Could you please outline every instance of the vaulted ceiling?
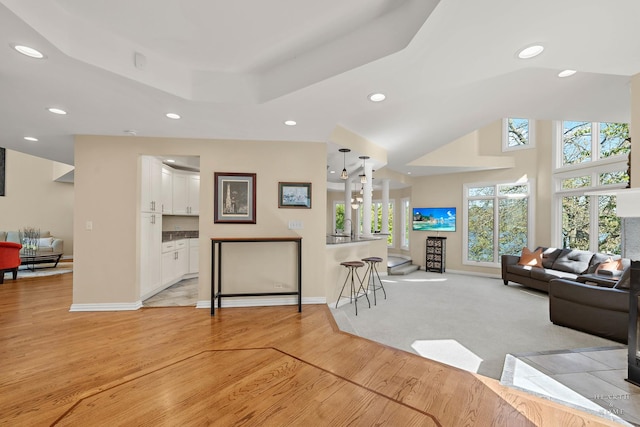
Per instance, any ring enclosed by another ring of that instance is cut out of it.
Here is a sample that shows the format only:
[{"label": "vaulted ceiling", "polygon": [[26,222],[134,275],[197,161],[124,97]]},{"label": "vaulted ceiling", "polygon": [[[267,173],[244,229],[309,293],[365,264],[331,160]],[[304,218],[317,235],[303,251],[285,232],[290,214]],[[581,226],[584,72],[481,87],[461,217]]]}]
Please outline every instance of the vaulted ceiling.
[{"label": "vaulted ceiling", "polygon": [[[0,0],[0,146],[73,165],[73,134],[82,134],[309,141],[329,143],[329,160],[341,169],[343,158],[331,136],[337,128],[346,129],[387,151],[386,168],[416,176],[447,172],[409,163],[464,135],[502,117],[629,122],[629,77],[640,72],[640,4],[637,0],[485,1],[444,0],[236,0]],[[531,60],[518,59],[517,52],[532,43],[545,46],[544,52]],[[28,45],[46,54],[46,59],[34,59],[15,52],[13,45]],[[387,95],[383,102],[373,103],[366,97],[377,91]],[[63,116],[49,113],[48,107],[60,107],[69,113]],[[572,77],[558,78],[558,73],[566,69],[578,70]],[[167,112],[179,113],[181,120],[167,119]],[[296,120],[296,126],[284,126],[284,120]],[[25,136],[37,137],[37,142],[24,141]]]}]

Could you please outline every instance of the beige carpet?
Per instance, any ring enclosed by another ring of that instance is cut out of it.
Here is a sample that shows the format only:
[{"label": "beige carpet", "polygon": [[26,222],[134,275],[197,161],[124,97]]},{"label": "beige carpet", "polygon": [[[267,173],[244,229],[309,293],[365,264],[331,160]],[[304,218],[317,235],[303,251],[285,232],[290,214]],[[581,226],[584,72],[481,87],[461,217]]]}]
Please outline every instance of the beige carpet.
[{"label": "beige carpet", "polygon": [[547,294],[516,285],[504,286],[501,279],[481,277],[450,273],[443,274],[418,271],[404,276],[388,276],[382,278],[387,295],[387,300],[378,290],[376,306],[371,295],[371,309],[364,298],[358,301],[358,316],[347,298],[336,310],[335,303],[329,305],[340,329],[363,337],[500,380],[506,355],[533,352],[614,346],[618,343],[571,329],[552,324],[549,319]]}]

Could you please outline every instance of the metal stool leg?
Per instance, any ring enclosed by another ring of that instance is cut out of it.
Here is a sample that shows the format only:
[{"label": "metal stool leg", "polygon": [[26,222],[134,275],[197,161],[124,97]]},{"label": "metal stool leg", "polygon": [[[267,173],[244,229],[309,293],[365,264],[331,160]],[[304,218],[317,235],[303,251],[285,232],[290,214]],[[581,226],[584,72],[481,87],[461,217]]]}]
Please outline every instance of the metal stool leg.
[{"label": "metal stool leg", "polygon": [[[366,296],[370,308],[370,302],[366,293],[363,286],[363,281],[360,277],[357,271],[358,268],[364,266],[364,263],[357,261],[347,261],[340,264],[348,268],[348,272],[342,287],[338,298],[336,302],[336,307],[337,309],[340,300],[343,296],[344,290],[348,281],[350,280],[350,296],[349,294],[350,303],[353,302],[355,306],[355,310],[356,316],[358,312],[357,303],[358,298],[360,295],[360,290],[364,291],[362,294]],[[358,286],[356,289],[355,279],[357,275]]]},{"label": "metal stool leg", "polygon": [[[381,280],[377,267],[377,263],[374,262],[373,265],[373,269],[375,272],[380,284],[380,287],[383,291],[384,296],[385,300],[387,298],[386,293],[386,291]],[[374,300],[375,298],[375,283],[374,281]]]}]

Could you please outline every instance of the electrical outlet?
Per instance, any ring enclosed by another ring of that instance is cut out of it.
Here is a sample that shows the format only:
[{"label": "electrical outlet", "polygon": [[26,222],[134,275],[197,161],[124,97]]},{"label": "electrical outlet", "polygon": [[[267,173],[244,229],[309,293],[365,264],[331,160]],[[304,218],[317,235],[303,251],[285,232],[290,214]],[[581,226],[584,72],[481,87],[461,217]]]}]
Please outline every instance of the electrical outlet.
[{"label": "electrical outlet", "polygon": [[275,283],[274,286],[275,289],[281,289],[285,286],[281,283]]}]

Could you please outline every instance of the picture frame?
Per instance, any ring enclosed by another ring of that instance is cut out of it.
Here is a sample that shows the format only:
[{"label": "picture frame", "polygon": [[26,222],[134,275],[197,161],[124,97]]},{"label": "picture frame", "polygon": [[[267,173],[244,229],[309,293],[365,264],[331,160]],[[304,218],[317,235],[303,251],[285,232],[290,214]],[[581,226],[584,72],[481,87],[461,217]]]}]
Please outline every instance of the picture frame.
[{"label": "picture frame", "polygon": [[310,209],[312,204],[312,183],[290,182],[279,182],[278,201],[278,208],[295,208]]},{"label": "picture frame", "polygon": [[250,173],[220,172],[214,172],[214,223],[223,223],[256,224],[256,173]]}]

